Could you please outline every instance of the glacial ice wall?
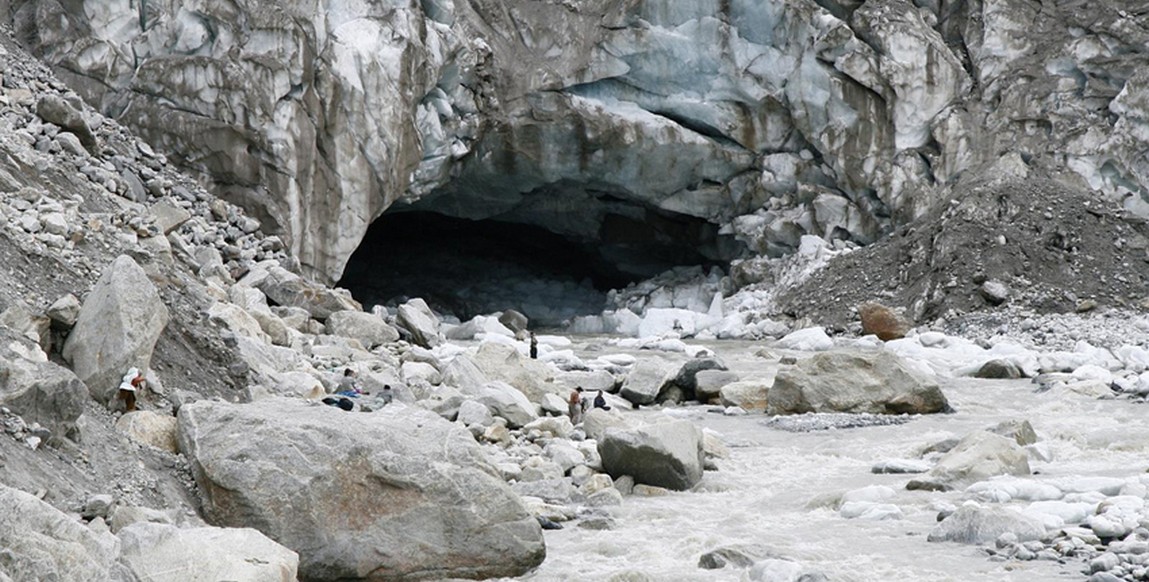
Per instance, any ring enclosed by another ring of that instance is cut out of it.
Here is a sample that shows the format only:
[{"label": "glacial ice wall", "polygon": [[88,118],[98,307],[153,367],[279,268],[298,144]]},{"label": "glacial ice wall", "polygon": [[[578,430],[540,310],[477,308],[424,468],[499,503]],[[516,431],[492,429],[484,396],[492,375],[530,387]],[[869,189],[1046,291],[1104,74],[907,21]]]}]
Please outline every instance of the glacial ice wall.
[{"label": "glacial ice wall", "polygon": [[[336,281],[372,220],[395,205],[471,219],[493,218],[533,224],[582,242],[608,236],[613,217],[687,216],[711,222],[752,253],[778,255],[792,250],[805,233],[866,243],[922,213],[957,181],[981,175],[1003,154],[1016,154],[1039,173],[1073,181],[1140,212],[1149,193],[1149,9],[1137,1],[1035,3],[1022,0],[434,0],[272,2],[266,0],[12,0],[0,3],[20,39],[105,113],[135,128],[222,195],[260,216],[266,228],[283,233],[305,267],[320,278]],[[716,259],[739,253],[726,241],[698,241]]]}]

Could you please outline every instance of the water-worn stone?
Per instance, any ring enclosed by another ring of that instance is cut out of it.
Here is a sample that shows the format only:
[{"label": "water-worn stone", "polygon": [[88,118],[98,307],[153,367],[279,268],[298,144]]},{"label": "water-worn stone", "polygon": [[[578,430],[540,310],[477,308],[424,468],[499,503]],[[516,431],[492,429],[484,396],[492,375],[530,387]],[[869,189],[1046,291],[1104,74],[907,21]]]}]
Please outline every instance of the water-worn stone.
[{"label": "water-worn stone", "polygon": [[737,406],[748,412],[765,412],[768,406],[772,382],[753,379],[729,383],[720,389],[720,400],[723,406]]},{"label": "water-worn stone", "polygon": [[630,474],[636,482],[676,490],[688,490],[702,479],[704,459],[702,434],[693,423],[683,420],[674,420],[628,429],[608,428],[598,443],[603,469],[614,478]]},{"label": "water-worn stone", "polygon": [[1029,420],[1009,420],[1000,423],[991,429],[991,432],[1005,437],[1014,439],[1017,444],[1023,447],[1037,443],[1038,439],[1035,431]]},{"label": "water-worn stone", "polygon": [[0,547],[4,547],[4,558],[0,560],[0,579],[16,582],[39,582],[45,580],[64,580],[80,582],[96,582],[133,580],[116,560],[121,546],[119,540],[108,532],[100,533],[29,494],[0,484]]},{"label": "water-worn stone", "polygon": [[941,457],[928,474],[929,478],[936,482],[951,486],[965,485],[999,475],[1025,476],[1030,474],[1028,456],[1015,440],[985,431],[976,431],[966,436],[951,450]]},{"label": "water-worn stone", "polygon": [[1022,377],[1022,372],[1014,363],[1007,360],[995,359],[986,362],[974,373],[974,377],[988,379],[1017,379]]},{"label": "water-worn stone", "polygon": [[62,353],[93,398],[102,403],[107,403],[114,394],[123,376],[131,366],[145,371],[149,368],[154,346],[169,319],[169,312],[146,273],[131,257],[121,255],[103,272],[84,301],[75,325],[64,346]]},{"label": "water-worn stone", "polygon": [[299,558],[297,553],[273,541],[255,529],[247,528],[218,528],[210,527],[178,528],[172,525],[143,522],[124,527],[117,534],[122,543],[120,560],[138,579],[159,582],[213,582],[221,580],[252,582],[292,582],[296,580]]},{"label": "water-worn stone", "polygon": [[212,524],[231,527],[255,526],[265,535],[300,554],[300,577],[311,579],[393,579],[519,576],[542,562],[545,552],[541,529],[465,429],[420,409],[393,404],[371,414],[345,412],[334,407],[309,405],[297,400],[272,398],[248,405],[203,401],[183,405],[179,413],[179,439],[199,486],[204,516]]},{"label": "water-worn stone", "polygon": [[950,409],[947,401],[936,381],[909,367],[904,360],[892,352],[881,350],[872,352],[837,351],[818,354],[779,371],[770,390],[768,409],[769,414],[798,414],[808,412],[840,412],[886,414],[918,414],[944,412]]},{"label": "water-worn stone", "polygon": [[984,507],[973,505],[963,505],[936,526],[929,534],[927,539],[931,542],[950,541],[969,544],[983,544],[992,542],[1002,535],[1008,533],[1015,535],[1021,542],[1039,539],[1045,534],[1045,528],[1041,521],[1034,517],[1023,514],[1011,508],[1001,507]]}]

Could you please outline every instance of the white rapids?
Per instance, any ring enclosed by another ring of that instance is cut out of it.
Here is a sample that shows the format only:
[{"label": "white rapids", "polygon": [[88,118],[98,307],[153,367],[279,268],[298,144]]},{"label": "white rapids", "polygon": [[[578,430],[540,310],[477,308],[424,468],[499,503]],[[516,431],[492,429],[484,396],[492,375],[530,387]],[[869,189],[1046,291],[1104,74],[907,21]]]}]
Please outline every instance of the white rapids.
[{"label": "white rapids", "polygon": [[[631,412],[644,415],[667,413],[688,419],[719,434],[730,449],[730,457],[718,460],[718,471],[708,471],[697,490],[658,497],[627,496],[621,506],[610,510],[616,524],[611,530],[589,530],[569,521],[562,530],[546,531],[547,559],[537,570],[519,579],[537,582],[565,580],[634,580],[687,581],[752,580],[748,569],[703,570],[698,564],[701,554],[725,546],[750,545],[835,581],[1037,581],[1086,579],[1089,565],[1081,559],[994,561],[981,546],[926,541],[942,506],[959,506],[970,497],[964,491],[934,492],[905,490],[906,483],[916,475],[871,473],[872,465],[888,459],[918,459],[925,447],[1009,420],[1029,420],[1052,460],[1031,457],[1032,480],[1040,482],[1093,477],[1136,479],[1148,466],[1149,429],[1142,420],[1147,409],[1132,400],[1105,400],[1064,390],[1037,392],[1029,380],[939,379],[955,413],[915,417],[902,424],[793,433],[764,425],[765,415],[723,416],[712,407],[692,406]],[[902,517],[880,521],[842,518],[834,503],[843,493],[873,485],[889,486],[896,494],[883,502],[897,505]],[[712,342],[705,344],[744,378],[766,372],[753,352],[761,346],[747,342]],[[1009,504],[1023,509],[1027,502],[1015,500]]]}]

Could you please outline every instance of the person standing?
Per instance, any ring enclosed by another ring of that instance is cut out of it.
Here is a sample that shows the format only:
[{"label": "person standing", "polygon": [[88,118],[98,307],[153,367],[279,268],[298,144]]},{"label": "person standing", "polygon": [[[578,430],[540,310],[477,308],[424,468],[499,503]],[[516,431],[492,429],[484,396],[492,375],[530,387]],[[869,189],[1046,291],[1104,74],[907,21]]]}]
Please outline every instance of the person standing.
[{"label": "person standing", "polygon": [[131,412],[137,410],[136,402],[137,398],[137,391],[145,386],[145,380],[142,374],[138,368],[132,366],[123,377],[118,389],[117,398],[123,401],[124,405],[124,412]]},{"label": "person standing", "polygon": [[534,332],[530,332],[530,346],[529,353],[531,359],[537,359],[538,353],[538,344],[537,339]]},{"label": "person standing", "polygon": [[569,414],[572,424],[577,425],[582,421],[583,406],[582,395],[583,390],[581,387],[577,387],[569,394],[568,405]]}]

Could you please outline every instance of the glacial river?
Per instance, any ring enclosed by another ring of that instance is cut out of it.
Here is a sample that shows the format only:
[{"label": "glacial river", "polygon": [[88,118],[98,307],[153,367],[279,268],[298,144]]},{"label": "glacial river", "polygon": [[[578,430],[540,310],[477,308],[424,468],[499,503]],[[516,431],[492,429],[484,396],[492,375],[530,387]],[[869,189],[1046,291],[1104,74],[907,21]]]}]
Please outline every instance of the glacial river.
[{"label": "glacial river", "polygon": [[[1036,480],[1083,476],[1129,477],[1144,473],[1149,465],[1149,428],[1144,421],[1149,408],[1126,400],[1105,400],[1063,391],[1036,392],[1030,381],[942,380],[943,389],[956,413],[918,417],[904,424],[793,433],[764,425],[766,415],[724,416],[701,406],[676,408],[672,413],[720,434],[731,450],[729,458],[718,460],[719,471],[707,471],[699,490],[658,497],[627,496],[622,506],[611,509],[616,527],[602,531],[584,529],[569,521],[563,530],[546,531],[548,558],[536,571],[518,579],[536,582],[580,580],[730,581],[750,580],[748,569],[704,570],[697,566],[701,554],[723,546],[754,546],[778,558],[794,561],[832,581],[1022,581],[1085,580],[1083,561],[992,561],[979,546],[926,542],[942,504],[959,505],[967,499],[962,492],[906,491],[904,485],[913,475],[873,474],[870,467],[886,459],[917,459],[926,446],[1013,419],[1030,420],[1053,460],[1029,460]],[[897,492],[891,501],[902,510],[903,518],[877,521],[843,518],[826,500],[868,485],[886,485]],[[761,345],[739,342],[708,343],[732,370],[747,378],[772,371],[766,360],[753,354]],[[641,358],[656,355],[630,351]],[[678,360],[686,356],[657,354]],[[601,353],[620,351],[607,346]],[[632,414],[659,414],[644,410]]]}]

